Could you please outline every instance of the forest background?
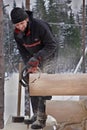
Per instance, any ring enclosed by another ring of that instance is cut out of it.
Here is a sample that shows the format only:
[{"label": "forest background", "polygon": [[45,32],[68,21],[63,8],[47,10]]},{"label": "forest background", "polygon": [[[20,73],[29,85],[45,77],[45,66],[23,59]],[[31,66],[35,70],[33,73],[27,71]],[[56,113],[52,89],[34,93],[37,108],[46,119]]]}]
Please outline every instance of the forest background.
[{"label": "forest background", "polygon": [[[73,0],[36,0],[29,4],[31,4],[34,17],[37,18],[42,19],[49,23],[49,24],[52,28],[53,33],[59,46],[59,48],[57,52],[56,62],[55,73],[68,72],[74,72],[75,69],[79,61],[82,54],[82,6],[81,2],[77,2],[81,4],[79,4],[75,6],[75,3],[73,3]],[[17,0],[13,0],[12,2],[11,0],[11,5],[9,5],[8,4],[8,0],[7,2],[5,1],[3,6],[5,6],[7,3],[8,7],[4,8],[4,48],[5,64],[5,68],[6,76],[14,72],[18,72],[18,67],[19,63],[22,59],[21,58],[15,42],[13,34],[13,26],[10,19],[9,12],[10,9],[17,7],[15,6],[19,6],[25,9],[25,4],[22,0],[20,3],[20,5],[15,1]],[[81,67],[80,65],[78,72],[80,72],[82,71]],[[87,36],[85,36],[85,41],[87,41]],[[87,18],[87,13],[86,14],[86,20]],[[76,6],[77,8],[79,10],[76,10]],[[87,5],[84,6],[87,7]],[[87,30],[86,28],[85,32]],[[87,8],[86,11],[87,12]]]}]

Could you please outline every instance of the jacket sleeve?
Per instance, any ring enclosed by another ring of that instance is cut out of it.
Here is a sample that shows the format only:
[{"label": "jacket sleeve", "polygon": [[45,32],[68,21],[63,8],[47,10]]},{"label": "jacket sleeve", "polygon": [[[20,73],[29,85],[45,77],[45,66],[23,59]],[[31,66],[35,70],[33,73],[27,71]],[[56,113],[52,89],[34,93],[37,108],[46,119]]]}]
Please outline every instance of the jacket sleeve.
[{"label": "jacket sleeve", "polygon": [[42,24],[40,24],[38,28],[39,28],[39,33],[41,41],[44,47],[36,54],[36,57],[40,57],[44,60],[48,58],[56,51],[57,45],[57,44],[53,35],[49,27],[44,23]]},{"label": "jacket sleeve", "polygon": [[23,40],[18,38],[14,33],[14,37],[17,44],[17,47],[22,58],[24,63],[26,64],[29,60],[30,56],[29,53],[22,44],[23,44]]}]

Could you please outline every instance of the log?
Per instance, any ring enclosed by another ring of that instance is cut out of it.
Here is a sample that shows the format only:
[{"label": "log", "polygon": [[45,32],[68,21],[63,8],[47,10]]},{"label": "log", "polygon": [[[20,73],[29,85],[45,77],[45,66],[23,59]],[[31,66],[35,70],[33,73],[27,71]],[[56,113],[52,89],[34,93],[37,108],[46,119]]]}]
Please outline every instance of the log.
[{"label": "log", "polygon": [[46,101],[46,114],[49,115],[53,116],[57,121],[59,123],[67,122],[68,123],[72,122],[75,123],[80,123],[84,118],[85,120],[85,118],[87,114],[87,110],[85,108],[85,102],[83,101],[72,101],[68,100],[64,101],[53,100],[50,100]]},{"label": "log", "polygon": [[31,96],[48,96],[53,95],[51,96],[62,95],[87,95],[87,74],[84,73],[76,74],[71,73],[67,74],[47,74],[41,73],[40,78],[38,78],[38,74],[32,74],[30,75],[30,79],[29,86],[30,84],[30,89],[29,91]]}]

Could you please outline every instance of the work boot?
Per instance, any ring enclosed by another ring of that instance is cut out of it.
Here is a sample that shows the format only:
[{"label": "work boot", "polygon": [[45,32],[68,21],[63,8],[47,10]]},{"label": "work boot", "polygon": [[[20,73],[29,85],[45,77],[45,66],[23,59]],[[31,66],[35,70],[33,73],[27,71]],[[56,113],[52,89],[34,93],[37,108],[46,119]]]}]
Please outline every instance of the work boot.
[{"label": "work boot", "polygon": [[46,123],[47,116],[45,114],[41,115],[43,114],[39,115],[38,114],[37,119],[31,126],[32,129],[40,129],[45,127]]},{"label": "work boot", "polygon": [[37,116],[36,112],[31,118],[27,118],[27,120],[25,117],[24,122],[26,124],[31,124],[36,121],[37,117]]}]

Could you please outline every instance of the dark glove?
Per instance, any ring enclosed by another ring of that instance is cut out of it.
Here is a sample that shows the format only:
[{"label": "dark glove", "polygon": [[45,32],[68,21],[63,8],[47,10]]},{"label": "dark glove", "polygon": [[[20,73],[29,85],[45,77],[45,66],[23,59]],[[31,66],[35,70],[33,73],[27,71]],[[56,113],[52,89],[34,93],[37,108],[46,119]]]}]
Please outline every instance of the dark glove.
[{"label": "dark glove", "polygon": [[32,73],[36,72],[40,61],[34,57],[30,58],[30,59],[28,63],[28,72]]}]

